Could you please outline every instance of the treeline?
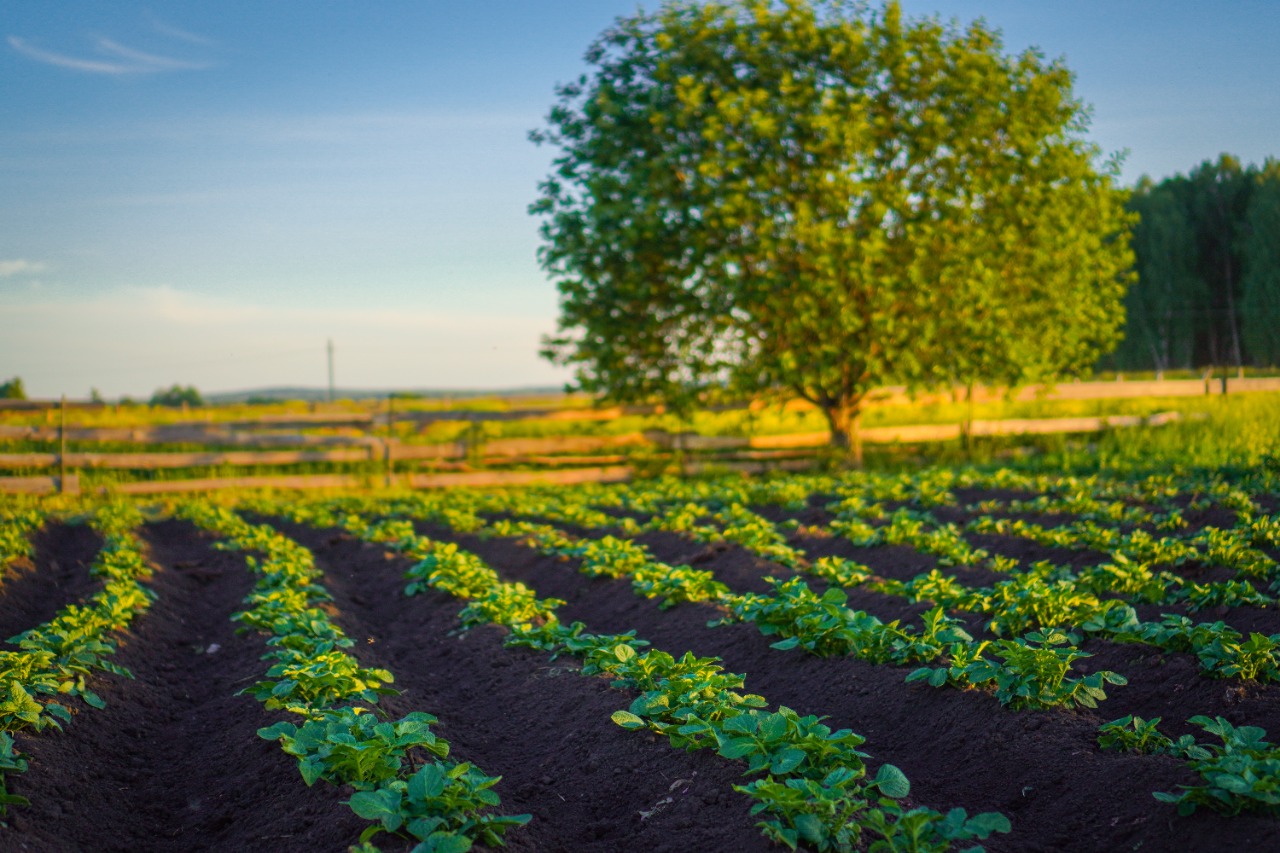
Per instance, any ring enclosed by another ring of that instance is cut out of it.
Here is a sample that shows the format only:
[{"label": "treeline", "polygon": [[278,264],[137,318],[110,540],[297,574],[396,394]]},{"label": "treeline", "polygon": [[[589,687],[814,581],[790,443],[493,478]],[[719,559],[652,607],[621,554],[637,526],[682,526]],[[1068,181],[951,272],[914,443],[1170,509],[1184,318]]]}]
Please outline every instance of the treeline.
[{"label": "treeline", "polygon": [[1137,280],[1126,297],[1127,320],[1124,340],[1101,366],[1121,370],[1140,371],[1202,368],[1208,366],[1280,366],[1280,160],[1269,159],[1261,166],[1244,166],[1235,158],[1224,154],[1215,162],[1205,161],[1186,176],[1178,175],[1156,183],[1144,177],[1135,188],[1128,207],[1139,216],[1133,235]]}]

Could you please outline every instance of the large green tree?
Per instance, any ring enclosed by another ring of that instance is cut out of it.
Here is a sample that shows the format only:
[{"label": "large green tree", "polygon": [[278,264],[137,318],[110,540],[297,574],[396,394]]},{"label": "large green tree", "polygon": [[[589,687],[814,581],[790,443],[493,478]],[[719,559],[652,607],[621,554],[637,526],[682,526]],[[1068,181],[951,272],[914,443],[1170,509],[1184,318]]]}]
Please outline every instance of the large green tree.
[{"label": "large green tree", "polygon": [[543,216],[541,262],[557,280],[561,295],[560,332],[547,340],[547,357],[575,368],[578,385],[617,400],[661,399],[679,404],[714,388],[746,393],[772,389],[806,398],[825,412],[835,442],[860,456],[858,423],[864,397],[878,384],[1045,380],[1086,369],[1118,339],[1131,255],[1116,168],[1083,138],[1088,113],[1072,93],[1069,69],[1032,50],[1010,57],[986,24],[904,19],[896,2],[874,11],[852,2],[742,0],[728,3],[669,2],[655,12],[619,19],[588,51],[591,73],[560,89],[546,129],[533,136],[560,149],[533,211]]}]

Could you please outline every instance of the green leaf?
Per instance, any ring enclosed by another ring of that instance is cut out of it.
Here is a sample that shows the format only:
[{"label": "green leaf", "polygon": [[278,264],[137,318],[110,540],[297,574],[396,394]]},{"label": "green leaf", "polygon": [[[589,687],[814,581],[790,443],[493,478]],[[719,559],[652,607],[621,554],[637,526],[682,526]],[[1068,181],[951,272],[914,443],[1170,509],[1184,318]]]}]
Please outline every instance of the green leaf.
[{"label": "green leaf", "polygon": [[613,722],[627,729],[634,729],[646,727],[645,721],[640,717],[627,711],[619,710],[614,712],[611,716]]},{"label": "green leaf", "polygon": [[821,820],[817,815],[806,813],[795,816],[793,823],[800,838],[821,848],[827,836],[827,832]]},{"label": "green leaf", "polygon": [[[382,821],[388,830],[394,831],[400,824],[400,797],[396,792],[384,789],[374,791],[354,793],[348,803],[349,807],[359,816],[367,820]],[[396,825],[389,825],[392,820]]]},{"label": "green leaf", "polygon": [[430,835],[420,844],[413,848],[413,853],[468,853],[473,847],[472,840],[462,835],[446,832],[435,832]]},{"label": "green leaf", "polygon": [[752,753],[759,751],[757,744],[752,740],[748,738],[736,738],[726,742],[718,749],[718,754],[725,758],[732,759],[740,758]]},{"label": "green leaf", "polygon": [[1009,833],[1011,829],[1011,823],[1006,815],[995,812],[984,812],[969,818],[965,825],[977,838],[984,839],[994,833]]},{"label": "green leaf", "polygon": [[796,769],[806,759],[806,753],[799,749],[789,748],[775,755],[770,767],[770,772],[774,775],[785,775]]},{"label": "green leaf", "polygon": [[275,740],[287,737],[293,738],[297,730],[295,726],[287,722],[279,722],[271,726],[262,728],[257,731],[257,735],[261,738],[268,740]]},{"label": "green leaf", "polygon": [[905,798],[910,792],[910,784],[905,774],[895,766],[888,764],[883,764],[879,769],[872,783],[886,796],[895,799]]}]

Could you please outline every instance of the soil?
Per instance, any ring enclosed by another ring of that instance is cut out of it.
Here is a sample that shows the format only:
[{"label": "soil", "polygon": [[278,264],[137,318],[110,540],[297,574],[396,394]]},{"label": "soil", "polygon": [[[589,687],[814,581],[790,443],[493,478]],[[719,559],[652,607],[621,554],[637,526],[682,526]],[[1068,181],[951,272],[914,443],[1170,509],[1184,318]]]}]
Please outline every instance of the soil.
[{"label": "soil", "polygon": [[[285,717],[236,692],[262,676],[264,643],[257,635],[236,635],[231,618],[252,585],[240,554],[212,550],[212,539],[182,521],[146,526],[158,601],[122,640],[116,658],[135,678],[95,678],[93,686],[108,703],[104,710],[83,709],[64,730],[18,735],[18,747],[30,756],[30,770],[8,777],[11,792],[30,798],[31,806],[10,809],[7,828],[0,827],[0,850],[38,851],[346,851],[367,824],[342,804],[351,792],[320,783],[308,789],[290,757],[255,732]],[[422,709],[439,717],[438,733],[452,744],[451,759],[470,761],[503,781],[497,786],[504,814],[531,813],[531,824],[507,833],[511,851],[606,851],[768,850],[770,846],[754,827],[747,799],[731,790],[739,771],[711,755],[673,750],[662,740],[625,731],[609,720],[633,698],[598,678],[582,678],[572,660],[551,661],[543,654],[504,648],[496,627],[457,633],[459,603],[445,595],[402,596],[404,563],[342,535],[289,527],[315,552],[337,604],[336,620],[358,644],[353,650],[365,665],[391,668],[402,695],[385,699],[382,708],[394,715]],[[84,563],[94,552],[67,529],[39,539],[35,564],[74,563],[59,535],[75,541]],[[69,598],[57,584],[46,584],[49,615]],[[410,846],[383,834],[376,841],[389,852]]]},{"label": "soil", "polygon": [[[942,810],[999,811],[1011,817],[1013,832],[985,842],[991,852],[1280,849],[1280,821],[1254,816],[1227,818],[1203,811],[1184,818],[1150,794],[1198,781],[1177,759],[1104,753],[1096,745],[1096,726],[1129,713],[1162,717],[1170,735],[1195,730],[1185,720],[1196,714],[1218,715],[1280,735],[1280,688],[1206,679],[1190,656],[1089,639],[1080,670],[1114,669],[1130,679],[1094,711],[1010,712],[986,694],[903,683],[908,669],[776,650],[750,625],[707,626],[724,614],[705,605],[666,608],[635,595],[627,581],[584,577],[575,562],[545,557],[508,539],[485,540],[422,524],[421,531],[478,553],[504,577],[566,601],[560,615],[601,633],[634,630],[658,649],[720,657],[727,670],[747,674],[747,691],[862,734],[872,773],[881,762],[895,763],[912,781],[911,802]],[[160,599],[121,641],[116,658],[135,678],[100,677],[92,685],[108,703],[104,710],[83,709],[65,729],[17,738],[32,767],[7,781],[33,805],[10,810],[0,849],[23,851],[345,851],[366,825],[343,804],[351,791],[303,783],[292,758],[255,731],[285,717],[235,693],[263,675],[261,637],[236,634],[230,618],[253,583],[240,554],[212,549],[212,538],[181,521],[143,527]],[[381,703],[392,716],[419,709],[434,714],[454,760],[469,760],[496,776],[504,814],[531,813],[531,823],[506,835],[512,851],[775,851],[754,826],[747,799],[734,791],[743,767],[704,751],[686,754],[651,736],[622,730],[609,717],[633,698],[599,677],[583,677],[575,661],[503,646],[504,631],[490,626],[459,632],[459,602],[435,591],[410,598],[402,594],[409,561],[335,531],[277,524],[314,552],[334,601],[334,619],[357,644],[352,650],[364,665],[391,669],[401,693]],[[35,559],[0,583],[0,624],[16,634],[95,588],[86,571],[99,540],[85,528],[53,526],[37,535]],[[767,590],[764,577],[788,578],[793,573],[733,545],[696,543],[673,534],[648,534],[641,539],[660,559],[710,570],[735,590]],[[837,537],[796,535],[791,543],[815,556],[831,552],[860,560],[884,577],[906,578],[932,567],[934,559],[905,548],[854,548]],[[885,619],[913,620],[925,606],[854,589],[849,604]],[[1267,633],[1280,633],[1280,615],[1266,608],[1235,608],[1211,616]],[[1031,548],[1022,539],[993,540],[1003,554]],[[407,848],[383,834],[387,851]],[[989,584],[984,572],[965,581]]]},{"label": "soil", "polygon": [[[4,569],[0,583],[0,639],[6,640],[22,632],[51,619],[61,607],[92,594],[102,585],[90,577],[89,567],[102,543],[101,538],[89,526],[51,523],[36,531],[32,537],[35,553],[33,558],[20,558]],[[13,645],[5,643],[0,648],[12,649]]]},{"label": "soil", "polygon": [[[422,531],[478,553],[505,577],[531,585],[540,595],[564,599],[562,619],[583,621],[595,632],[635,631],[659,649],[721,658],[727,670],[747,674],[747,689],[800,712],[827,716],[828,725],[850,728],[866,737],[871,769],[883,760],[899,766],[912,781],[912,800],[943,811],[958,806],[972,812],[1001,811],[1013,821],[1013,833],[986,841],[990,851],[1059,851],[1280,849],[1280,821],[1256,816],[1223,817],[1203,810],[1185,818],[1151,796],[1199,781],[1180,761],[1168,757],[1109,754],[1096,747],[1096,729],[1102,723],[1129,714],[1163,718],[1162,729],[1174,736],[1189,732],[1205,735],[1185,720],[1200,713],[1280,732],[1280,686],[1245,685],[1202,677],[1193,657],[1092,640],[1084,648],[1095,656],[1076,662],[1080,672],[1110,669],[1128,676],[1128,686],[1108,688],[1108,697],[1097,710],[1009,711],[987,694],[903,683],[909,668],[870,665],[856,660],[815,658],[800,651],[778,652],[750,625],[707,626],[724,614],[706,605],[681,605],[666,610],[634,594],[628,582],[579,575],[576,562],[546,557],[513,542],[458,535],[434,525],[421,525]],[[665,533],[642,538],[660,560],[695,563],[737,590],[760,589],[762,576],[787,577],[791,572],[732,545],[703,546]],[[905,569],[921,570],[920,555],[905,548],[858,549],[857,557],[882,576],[909,576]],[[854,593],[849,602],[885,619],[909,619],[924,608],[887,597]],[[1267,633],[1280,632],[1276,611],[1241,608],[1226,613],[1228,624],[1236,613],[1269,622]]]},{"label": "soil", "polygon": [[[236,635],[230,618],[252,585],[242,555],[212,550],[209,540],[187,523],[168,522],[143,529],[156,570],[151,585],[160,597],[121,640],[113,660],[129,669],[135,678],[99,677],[92,686],[108,704],[101,711],[84,707],[63,730],[18,735],[18,747],[30,756],[29,771],[9,778],[11,792],[30,798],[31,806],[10,809],[8,829],[0,829],[0,847],[17,851],[222,851],[343,850],[357,838],[365,823],[341,804],[342,792],[321,786],[306,788],[291,757],[256,735],[256,731],[285,717],[265,712],[255,699],[234,694],[264,673],[262,639]],[[38,564],[45,541],[37,540]]]}]

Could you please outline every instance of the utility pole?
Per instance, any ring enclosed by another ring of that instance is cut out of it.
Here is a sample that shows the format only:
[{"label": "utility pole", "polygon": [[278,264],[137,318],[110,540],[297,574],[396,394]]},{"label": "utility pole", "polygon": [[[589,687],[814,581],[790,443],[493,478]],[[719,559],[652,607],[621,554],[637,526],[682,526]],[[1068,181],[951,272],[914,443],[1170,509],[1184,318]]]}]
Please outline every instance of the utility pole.
[{"label": "utility pole", "polygon": [[334,388],[334,349],[331,337],[327,343],[328,367],[328,401],[332,403],[335,395]]},{"label": "utility pole", "polygon": [[59,466],[58,493],[67,493],[66,454],[66,397],[64,393],[61,398],[59,426],[58,430],[59,442],[58,462]]}]

